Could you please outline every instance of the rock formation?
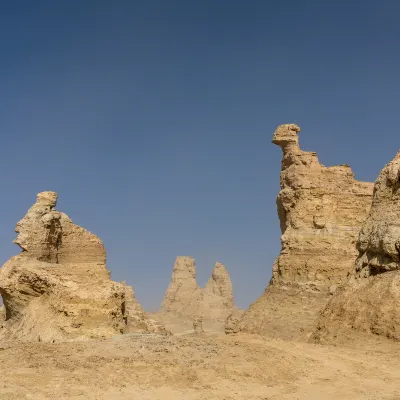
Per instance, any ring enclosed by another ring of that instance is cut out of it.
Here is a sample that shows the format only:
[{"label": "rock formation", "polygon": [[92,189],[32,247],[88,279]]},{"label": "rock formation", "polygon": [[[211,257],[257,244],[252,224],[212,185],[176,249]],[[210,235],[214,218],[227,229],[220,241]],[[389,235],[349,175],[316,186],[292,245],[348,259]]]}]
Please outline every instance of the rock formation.
[{"label": "rock formation", "polygon": [[[168,312],[174,312],[178,314],[183,312],[192,316],[196,315],[194,310],[190,312],[188,311],[196,308],[200,299],[201,289],[198,287],[196,279],[196,269],[195,260],[191,257],[185,256],[181,256],[176,259],[173,269],[171,280],[166,292],[165,295],[162,306],[163,311]],[[186,312],[183,310],[189,310]]]},{"label": "rock formation", "polygon": [[66,214],[56,211],[57,194],[53,192],[44,192],[38,194],[36,203],[31,207],[23,219],[17,223],[16,230],[18,236],[14,242],[21,247],[22,253],[8,260],[0,270],[0,293],[3,299],[5,310],[5,319],[0,329],[0,338],[30,341],[51,341],[109,337],[121,333],[136,331],[163,331],[162,327],[147,318],[134,296],[133,289],[125,284],[111,281],[109,272],[106,267],[106,255],[104,247],[100,239],[85,229],[74,224]]},{"label": "rock formation", "polygon": [[153,317],[159,319],[164,323],[166,315],[173,316],[185,319],[195,320],[200,317],[205,321],[214,321],[224,325],[227,317],[232,311],[237,309],[234,304],[232,285],[229,275],[224,265],[217,262],[214,267],[211,277],[204,288],[200,288],[197,284],[196,277],[196,266],[195,261],[192,257],[182,256],[176,259],[173,270],[171,281],[165,295],[162,306],[161,311]]},{"label": "rock formation", "polygon": [[200,316],[196,316],[193,320],[193,329],[195,334],[200,334],[204,332],[203,325],[203,318]]},{"label": "rock formation", "polygon": [[225,334],[229,335],[230,334],[235,334],[239,332],[239,323],[244,313],[244,310],[239,310],[239,309],[234,311],[227,317],[224,328]]},{"label": "rock formation", "polygon": [[217,262],[213,269],[212,274],[205,287],[203,291],[204,293],[204,297],[214,298],[219,300],[218,303],[218,307],[223,308],[230,309],[234,308],[234,302],[232,284],[228,273],[224,265]]},{"label": "rock formation", "polygon": [[375,184],[371,210],[360,231],[357,243],[358,255],[348,283],[337,291],[321,314],[316,323],[312,339],[320,341],[346,341],[353,335],[364,333],[379,335],[396,340],[400,340],[400,150],[394,159],[384,167]]},{"label": "rock formation", "polygon": [[281,189],[277,198],[277,207],[282,232],[281,241],[282,247],[281,252],[273,267],[271,281],[265,292],[250,308],[244,315],[239,325],[239,330],[287,338],[297,337],[303,330],[309,328],[313,322],[319,309],[325,305],[331,293],[345,281],[357,255],[355,240],[370,207],[373,187],[372,183],[356,181],[349,165],[326,167],[319,162],[316,153],[301,151],[298,142],[298,133],[300,129],[296,124],[280,125],[275,132],[272,142],[282,148],[283,154],[280,181]]}]

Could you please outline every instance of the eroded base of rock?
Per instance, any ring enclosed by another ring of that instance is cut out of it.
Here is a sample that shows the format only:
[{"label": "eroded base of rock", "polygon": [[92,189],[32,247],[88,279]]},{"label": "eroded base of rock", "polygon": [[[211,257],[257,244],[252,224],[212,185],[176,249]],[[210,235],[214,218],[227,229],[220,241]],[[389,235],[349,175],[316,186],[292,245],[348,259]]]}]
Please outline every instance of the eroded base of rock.
[{"label": "eroded base of rock", "polygon": [[314,327],[309,340],[322,343],[349,343],[355,340],[359,340],[359,336],[379,336],[393,340],[400,341],[400,271],[392,271],[362,279],[353,280],[346,286],[337,291],[321,314]]},{"label": "eroded base of rock", "polygon": [[305,291],[296,286],[284,288],[270,285],[259,299],[246,311],[235,329],[238,332],[243,332],[262,335],[274,338],[289,340],[301,339],[305,332],[310,331],[320,310],[325,306],[329,299],[329,294],[324,292],[322,293]]}]

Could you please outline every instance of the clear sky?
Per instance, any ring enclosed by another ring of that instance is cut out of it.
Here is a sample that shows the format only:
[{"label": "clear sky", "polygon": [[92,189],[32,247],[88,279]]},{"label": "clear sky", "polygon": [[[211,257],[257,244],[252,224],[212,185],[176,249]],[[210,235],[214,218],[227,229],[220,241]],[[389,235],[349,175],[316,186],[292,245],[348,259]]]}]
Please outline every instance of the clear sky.
[{"label": "clear sky", "polygon": [[280,250],[280,233],[275,201],[279,188],[281,150],[270,143],[277,124],[294,122],[301,126],[301,148],[316,151],[325,165],[350,163],[358,179],[373,181],[400,146],[399,135],[400,51],[400,2],[396,0],[303,0],[180,0],[105,0],[11,1],[0,3],[0,144],[1,194],[0,255],[3,262],[20,250],[13,243],[15,225],[33,203],[37,192],[49,190],[59,191],[59,210],[67,213],[74,222],[99,235],[106,245],[112,277],[132,284],[141,303],[149,310],[155,310],[163,299],[176,255],[190,255],[196,258],[199,284],[205,284],[216,260],[225,264],[232,278],[237,304],[245,308],[261,294],[271,277],[271,267]]}]

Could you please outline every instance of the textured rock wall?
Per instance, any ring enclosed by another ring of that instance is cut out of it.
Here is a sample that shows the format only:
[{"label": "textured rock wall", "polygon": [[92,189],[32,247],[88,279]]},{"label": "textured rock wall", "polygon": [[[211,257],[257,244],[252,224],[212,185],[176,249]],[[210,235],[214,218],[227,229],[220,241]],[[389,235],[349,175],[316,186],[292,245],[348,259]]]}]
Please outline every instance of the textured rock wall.
[{"label": "textured rock wall", "polygon": [[22,253],[8,260],[0,270],[0,293],[3,299],[5,310],[5,320],[0,329],[0,338],[30,341],[48,341],[106,337],[130,331],[163,331],[154,321],[148,321],[134,295],[132,288],[123,284],[111,281],[105,262],[106,254],[101,240],[95,235],[72,223],[68,216],[55,210],[57,196],[56,192],[44,192],[37,195],[37,200],[22,220],[17,223],[16,230],[18,235],[14,242],[21,247]]},{"label": "textured rock wall", "polygon": [[371,210],[359,234],[357,243],[358,255],[349,280],[346,285],[335,293],[317,321],[312,336],[312,340],[323,341],[334,341],[345,342],[351,339],[352,335],[363,334],[378,335],[400,341],[400,150],[394,159],[384,167],[375,184]]},{"label": "textured rock wall", "polygon": [[357,255],[355,244],[356,238],[361,226],[367,215],[371,204],[373,184],[355,180],[351,168],[347,165],[326,167],[319,162],[316,153],[301,151],[298,142],[298,133],[300,129],[296,124],[280,125],[273,135],[273,143],[281,147],[283,154],[280,181],[281,189],[277,198],[277,206],[282,232],[281,241],[282,250],[273,267],[271,281],[265,292],[250,308],[244,315],[239,325],[239,330],[288,338],[296,337],[304,330],[310,327],[319,309],[325,305],[331,293],[345,281]]}]

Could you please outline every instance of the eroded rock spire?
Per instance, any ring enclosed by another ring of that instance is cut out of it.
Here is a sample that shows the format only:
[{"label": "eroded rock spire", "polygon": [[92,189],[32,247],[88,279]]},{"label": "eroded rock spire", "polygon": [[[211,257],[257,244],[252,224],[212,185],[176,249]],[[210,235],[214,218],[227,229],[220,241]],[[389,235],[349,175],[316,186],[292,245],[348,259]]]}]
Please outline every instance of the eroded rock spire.
[{"label": "eroded rock spire", "polygon": [[36,202],[16,225],[17,238],[13,241],[21,247],[22,252],[5,263],[0,270],[0,291],[5,307],[5,319],[0,328],[0,338],[14,339],[26,341],[47,341],[110,337],[117,334],[132,331],[154,331],[165,332],[164,328],[147,318],[134,296],[133,289],[125,284],[111,281],[105,262],[106,254],[102,241],[95,235],[85,229],[74,224],[66,214],[55,210],[57,199],[57,192],[43,192],[38,194]]},{"label": "eroded rock spire", "polygon": [[347,283],[342,289],[337,291],[321,314],[315,325],[311,339],[321,342],[339,342],[360,341],[360,336],[366,334],[372,337],[377,335],[399,341],[400,337],[400,150],[393,160],[384,167],[375,183],[371,210],[359,234],[357,242],[358,255]]},{"label": "eroded rock spire", "polygon": [[[159,319],[169,329],[171,319],[177,319],[175,325],[189,321],[196,321],[199,317],[203,319],[205,324],[211,322],[220,324],[223,329],[227,317],[234,311],[239,311],[234,302],[232,284],[228,273],[224,265],[218,262],[214,266],[211,276],[204,288],[200,288],[196,281],[196,265],[195,261],[192,257],[182,256],[176,259],[174,266],[170,283],[166,292],[160,312],[154,314],[154,318]],[[186,325],[192,325],[192,322]]]},{"label": "eroded rock spire", "polygon": [[346,165],[326,167],[320,163],[315,152],[308,152],[300,149],[298,134],[301,128],[293,123],[278,126],[273,136],[273,143],[281,147],[283,152],[280,180],[280,191],[277,198],[277,208],[282,232],[281,241],[281,252],[272,269],[272,279],[265,292],[250,308],[245,314],[240,323],[240,330],[290,338],[300,335],[302,331],[310,327],[317,313],[326,303],[334,289],[345,282],[357,256],[355,243],[359,230],[367,215],[370,208],[373,187],[372,183],[356,181],[350,167]]}]

